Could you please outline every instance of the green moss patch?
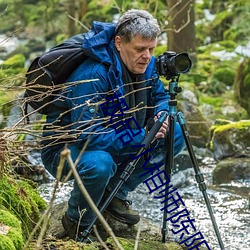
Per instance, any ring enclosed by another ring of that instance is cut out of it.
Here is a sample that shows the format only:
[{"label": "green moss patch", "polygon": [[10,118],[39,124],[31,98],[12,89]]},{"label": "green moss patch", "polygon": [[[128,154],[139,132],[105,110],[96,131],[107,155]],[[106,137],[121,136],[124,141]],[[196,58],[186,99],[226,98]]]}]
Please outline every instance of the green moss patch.
[{"label": "green moss patch", "polygon": [[36,190],[27,181],[21,180],[16,180],[8,176],[2,175],[0,181],[0,208],[4,208],[11,212],[19,221],[20,219],[24,238],[27,238],[29,234],[33,229],[36,223],[39,219],[41,214],[41,210],[44,210],[46,207],[46,203],[40,196]]},{"label": "green moss patch", "polygon": [[[172,242],[162,243],[161,241],[151,240],[147,240],[145,239],[141,240],[140,238],[138,245],[138,250],[153,250],[151,249],[158,250],[182,250],[183,248],[177,243]],[[136,240],[132,239],[118,238],[118,239],[124,250],[132,250],[134,249],[135,241]],[[113,240],[114,239],[110,238],[105,242],[112,244],[113,246]]]},{"label": "green moss patch", "polygon": [[23,245],[24,241],[22,234],[21,224],[17,217],[12,214],[6,210],[2,209],[0,209],[0,249],[8,250],[17,249],[21,249]]},{"label": "green moss patch", "polygon": [[244,120],[236,122],[231,122],[227,124],[223,125],[215,125],[211,127],[210,134],[211,134],[210,147],[211,150],[214,150],[214,142],[217,141],[222,145],[227,145],[228,151],[234,152],[234,147],[235,149],[236,144],[246,145],[249,143],[250,139],[250,121],[248,120]]}]

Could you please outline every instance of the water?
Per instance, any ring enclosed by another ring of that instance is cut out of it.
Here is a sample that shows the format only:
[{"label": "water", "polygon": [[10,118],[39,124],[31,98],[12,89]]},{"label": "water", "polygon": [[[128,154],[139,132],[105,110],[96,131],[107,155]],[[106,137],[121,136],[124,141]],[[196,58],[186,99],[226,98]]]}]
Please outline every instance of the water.
[{"label": "water", "polygon": [[[202,164],[201,170],[204,176],[207,188],[207,192],[219,230],[223,242],[226,250],[250,250],[250,203],[249,199],[250,187],[250,180],[233,182],[226,184],[214,186],[212,182],[211,174],[215,164],[211,158],[205,158]],[[191,219],[195,219],[194,224],[197,230],[201,232],[211,249],[218,250],[220,249],[206,205],[202,194],[199,190],[194,175],[192,167],[178,172],[173,175],[171,182],[177,189],[189,213]],[[145,184],[141,184],[136,191],[129,195],[133,202],[132,208],[138,210],[142,217],[146,217],[161,228],[162,226],[162,211],[160,210],[163,206],[160,200],[153,197],[156,193],[148,194],[148,190]],[[56,203],[67,200],[69,196],[72,186],[72,181],[60,187],[56,199]],[[45,200],[49,201],[54,182],[40,185],[40,191]],[[172,225],[168,223],[169,229],[169,238],[177,240],[178,238],[171,233]]]},{"label": "water", "polygon": [[[250,180],[244,181],[233,182],[227,185],[212,186],[212,180],[211,175],[214,165],[211,159],[208,165],[201,167],[207,187],[207,192],[216,222],[218,226],[225,249],[230,250],[250,250],[250,204],[249,198],[250,186]],[[213,226],[202,193],[198,188],[194,175],[193,169],[187,169],[173,175],[172,182],[176,182],[179,186],[178,180],[182,180],[183,184],[178,188],[178,192],[185,204],[185,206],[190,214],[190,218],[195,219],[194,225],[203,234],[211,249],[219,250],[220,249],[217,238],[214,232]],[[148,196],[142,200],[141,195],[147,193],[148,191],[146,187],[142,185],[139,192],[138,192],[132,196],[136,196],[133,201],[135,207],[141,208],[141,215],[150,219],[160,227],[162,226],[162,213],[160,210],[163,206],[160,201],[153,198],[154,194]],[[173,234],[170,233],[170,237],[175,238]],[[173,226],[169,225],[171,230]]]}]

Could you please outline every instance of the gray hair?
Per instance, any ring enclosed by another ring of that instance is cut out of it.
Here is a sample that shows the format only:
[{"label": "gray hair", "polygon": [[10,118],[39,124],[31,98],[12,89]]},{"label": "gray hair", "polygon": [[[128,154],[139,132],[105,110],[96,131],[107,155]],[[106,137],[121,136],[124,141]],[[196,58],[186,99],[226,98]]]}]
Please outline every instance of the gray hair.
[{"label": "gray hair", "polygon": [[160,29],[157,20],[148,12],[144,10],[137,10],[133,9],[126,12],[120,17],[116,26],[116,36],[120,36],[126,43],[131,41],[132,39],[135,35],[139,35],[143,38],[148,40],[152,40],[156,38],[160,33]]}]

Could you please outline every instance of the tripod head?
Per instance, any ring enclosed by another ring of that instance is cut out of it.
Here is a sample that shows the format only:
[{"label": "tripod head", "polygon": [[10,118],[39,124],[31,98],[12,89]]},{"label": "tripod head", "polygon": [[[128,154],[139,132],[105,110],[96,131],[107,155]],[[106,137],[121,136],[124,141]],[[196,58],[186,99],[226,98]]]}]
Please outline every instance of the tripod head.
[{"label": "tripod head", "polygon": [[170,82],[169,83],[169,91],[168,89],[170,96],[170,100],[176,99],[175,98],[175,96],[182,91],[182,89],[179,85],[178,87],[179,76],[175,77],[177,78],[172,78]]}]

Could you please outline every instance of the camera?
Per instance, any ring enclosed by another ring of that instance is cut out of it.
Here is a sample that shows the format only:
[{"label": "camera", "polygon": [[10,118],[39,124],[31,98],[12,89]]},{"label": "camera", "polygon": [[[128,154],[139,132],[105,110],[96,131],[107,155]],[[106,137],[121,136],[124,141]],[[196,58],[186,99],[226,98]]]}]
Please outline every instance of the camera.
[{"label": "camera", "polygon": [[157,72],[160,75],[165,76],[168,80],[178,76],[182,73],[187,73],[190,69],[192,65],[192,61],[187,53],[184,53],[176,54],[176,52],[170,51],[166,52],[165,52],[157,58],[156,62],[156,66]]}]

